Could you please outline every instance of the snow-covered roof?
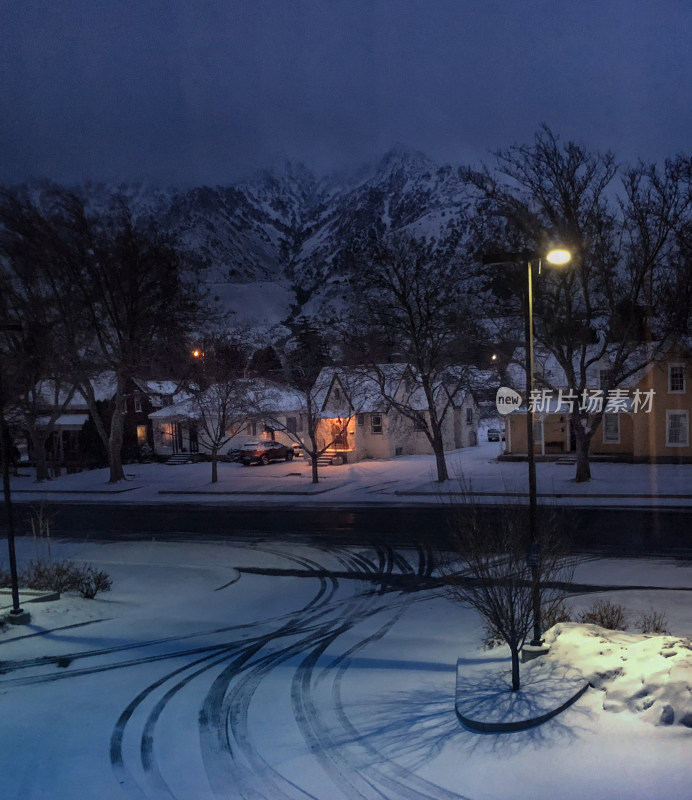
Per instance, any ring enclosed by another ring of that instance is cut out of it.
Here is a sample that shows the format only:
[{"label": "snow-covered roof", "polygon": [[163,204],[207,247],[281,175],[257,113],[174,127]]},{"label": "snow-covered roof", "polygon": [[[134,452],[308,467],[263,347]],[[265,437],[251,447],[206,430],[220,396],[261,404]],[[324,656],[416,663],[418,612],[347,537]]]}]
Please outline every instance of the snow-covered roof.
[{"label": "snow-covered roof", "polygon": [[[639,345],[627,355],[622,372],[634,369],[632,373],[617,383],[618,386],[631,387],[637,385],[663,354],[670,351],[671,347],[665,347],[659,342]],[[554,388],[579,388],[568,386],[569,382],[564,370],[553,353],[537,347],[534,352],[534,381],[537,389],[544,385]],[[599,357],[602,347],[596,344],[588,347],[586,351],[587,361],[586,378],[588,387],[601,388],[600,371],[610,369],[615,352],[619,345],[613,344]],[[521,347],[515,350],[513,357],[506,370],[508,384],[519,391],[525,391],[526,376],[525,367],[525,348]],[[574,374],[579,375],[582,354],[580,349],[574,356]]]},{"label": "snow-covered roof", "polygon": [[163,406],[162,398],[177,395],[184,396],[180,386],[177,382],[169,380],[154,380],[139,378],[134,378],[133,381],[139,388],[143,392],[148,396],[150,401],[154,407],[159,408]]},{"label": "snow-covered roof", "polygon": [[[243,379],[236,382],[238,410],[239,414],[247,413],[248,416],[265,414],[300,412],[306,403],[300,393],[292,389],[261,379]],[[201,415],[200,406],[204,404],[206,395],[212,408],[214,404],[213,393],[218,390],[212,386],[199,396],[188,396],[175,403],[166,406],[149,414],[149,419],[158,420],[181,421],[187,419],[199,419]]]},{"label": "snow-covered roof", "polygon": [[[62,414],[54,421],[54,427],[66,430],[80,430],[86,422],[88,418],[89,414]],[[38,417],[35,424],[39,428],[43,428],[48,426],[50,421],[50,416]]]},{"label": "snow-covered roof", "polygon": [[[428,402],[422,386],[411,366],[405,363],[380,364],[371,368],[351,368],[329,367],[322,370],[315,384],[313,395],[316,405],[321,411],[321,416],[328,417],[337,414],[344,417],[354,413],[383,413],[389,409],[390,403],[386,398],[393,398],[415,410],[425,411],[428,407]],[[446,392],[447,397],[454,393],[453,404],[459,407],[468,399],[468,392],[464,389],[456,391],[457,387],[452,385],[457,378],[465,382],[469,376],[468,367],[456,367],[446,371],[447,382],[440,380],[436,383],[435,393]],[[337,383],[344,393],[341,398],[335,398],[333,390]]]}]

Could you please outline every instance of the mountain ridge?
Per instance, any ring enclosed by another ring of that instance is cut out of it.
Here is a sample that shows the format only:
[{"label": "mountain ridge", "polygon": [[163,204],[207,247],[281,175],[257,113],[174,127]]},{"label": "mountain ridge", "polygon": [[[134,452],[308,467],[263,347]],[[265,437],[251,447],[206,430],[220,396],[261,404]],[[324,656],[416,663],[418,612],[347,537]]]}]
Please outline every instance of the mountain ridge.
[{"label": "mountain ridge", "polygon": [[74,188],[94,207],[106,205],[119,195],[126,197],[136,215],[154,216],[165,229],[176,236],[183,247],[194,253],[200,266],[199,277],[237,317],[248,317],[247,308],[253,306],[253,299],[271,296],[265,322],[281,323],[301,313],[317,316],[327,323],[337,315],[352,290],[349,251],[353,239],[373,230],[379,233],[400,232],[426,239],[448,250],[457,248],[464,235],[467,191],[457,169],[431,161],[425,154],[395,145],[376,162],[348,172],[320,177],[302,164],[288,159],[275,163],[234,184],[176,189],[133,183],[110,184],[86,183]]}]

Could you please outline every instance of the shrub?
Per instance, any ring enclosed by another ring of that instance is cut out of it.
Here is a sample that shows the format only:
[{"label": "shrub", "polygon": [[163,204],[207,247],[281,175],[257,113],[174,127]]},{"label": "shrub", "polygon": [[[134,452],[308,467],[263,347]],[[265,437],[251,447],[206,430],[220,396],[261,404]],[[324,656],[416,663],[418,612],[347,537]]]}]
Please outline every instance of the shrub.
[{"label": "shrub", "polygon": [[603,600],[599,600],[589,609],[580,614],[578,619],[579,623],[595,624],[607,629],[616,630],[627,630],[627,625],[626,614],[623,606]]},{"label": "shrub", "polygon": [[28,588],[46,591],[64,592],[76,588],[76,567],[72,561],[49,562],[38,560],[29,563],[22,573],[21,580]]},{"label": "shrub", "polygon": [[543,611],[542,622],[542,627],[544,631],[548,630],[558,623],[572,621],[572,614],[571,609],[565,604],[564,599],[547,608]]},{"label": "shrub", "polygon": [[652,609],[648,612],[642,612],[637,619],[636,623],[636,627],[640,629],[642,633],[658,634],[662,635],[669,634],[667,627],[667,620],[664,613]]},{"label": "shrub", "polygon": [[82,596],[89,599],[93,599],[99,591],[109,591],[113,583],[107,573],[88,564],[79,567],[72,561],[64,561],[52,563],[41,561],[31,561],[21,575],[21,580],[28,588],[47,591],[54,591],[62,593],[69,591],[79,591]]},{"label": "shrub", "polygon": [[93,599],[99,591],[109,591],[112,585],[112,581],[106,572],[97,569],[90,565],[86,564],[78,571],[77,583],[76,587],[83,597],[89,599]]}]

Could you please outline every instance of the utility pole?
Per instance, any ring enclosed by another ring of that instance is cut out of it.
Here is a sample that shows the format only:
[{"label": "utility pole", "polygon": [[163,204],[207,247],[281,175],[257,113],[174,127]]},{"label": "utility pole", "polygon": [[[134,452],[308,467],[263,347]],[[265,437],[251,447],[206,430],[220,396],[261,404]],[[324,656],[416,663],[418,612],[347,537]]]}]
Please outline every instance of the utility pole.
[{"label": "utility pole", "polygon": [[[11,498],[10,475],[9,469],[10,455],[10,431],[5,417],[3,383],[3,366],[0,353],[0,453],[2,464],[3,493],[7,519],[7,528],[12,597],[12,606],[8,619],[11,624],[27,624],[30,620],[30,614],[21,608],[19,600],[18,575],[16,560],[14,520]],[[0,323],[0,331],[21,331],[21,325],[13,323]]]}]

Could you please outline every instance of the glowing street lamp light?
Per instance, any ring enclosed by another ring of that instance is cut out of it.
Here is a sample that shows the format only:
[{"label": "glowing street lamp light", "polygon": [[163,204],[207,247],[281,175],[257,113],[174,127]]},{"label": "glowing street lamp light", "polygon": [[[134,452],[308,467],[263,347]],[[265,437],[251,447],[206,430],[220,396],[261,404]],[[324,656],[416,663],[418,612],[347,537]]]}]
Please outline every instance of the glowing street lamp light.
[{"label": "glowing street lamp light", "polygon": [[567,264],[571,259],[571,252],[565,249],[557,248],[549,251],[544,258],[550,263],[559,266]]},{"label": "glowing street lamp light", "polygon": [[533,606],[534,626],[533,637],[529,644],[533,647],[542,646],[541,629],[539,572],[540,556],[540,547],[536,536],[537,526],[537,493],[534,442],[534,419],[530,401],[533,392],[534,354],[533,341],[534,337],[533,320],[532,264],[536,261],[540,263],[543,259],[555,266],[563,266],[571,260],[571,252],[564,248],[553,248],[542,253],[533,251],[493,254],[484,256],[482,261],[485,266],[495,266],[520,263],[525,265],[527,272],[527,300],[525,308],[525,346],[527,354],[526,375],[526,413],[527,435],[527,453],[529,488],[529,529],[530,543],[527,559],[532,572],[533,584]]}]

